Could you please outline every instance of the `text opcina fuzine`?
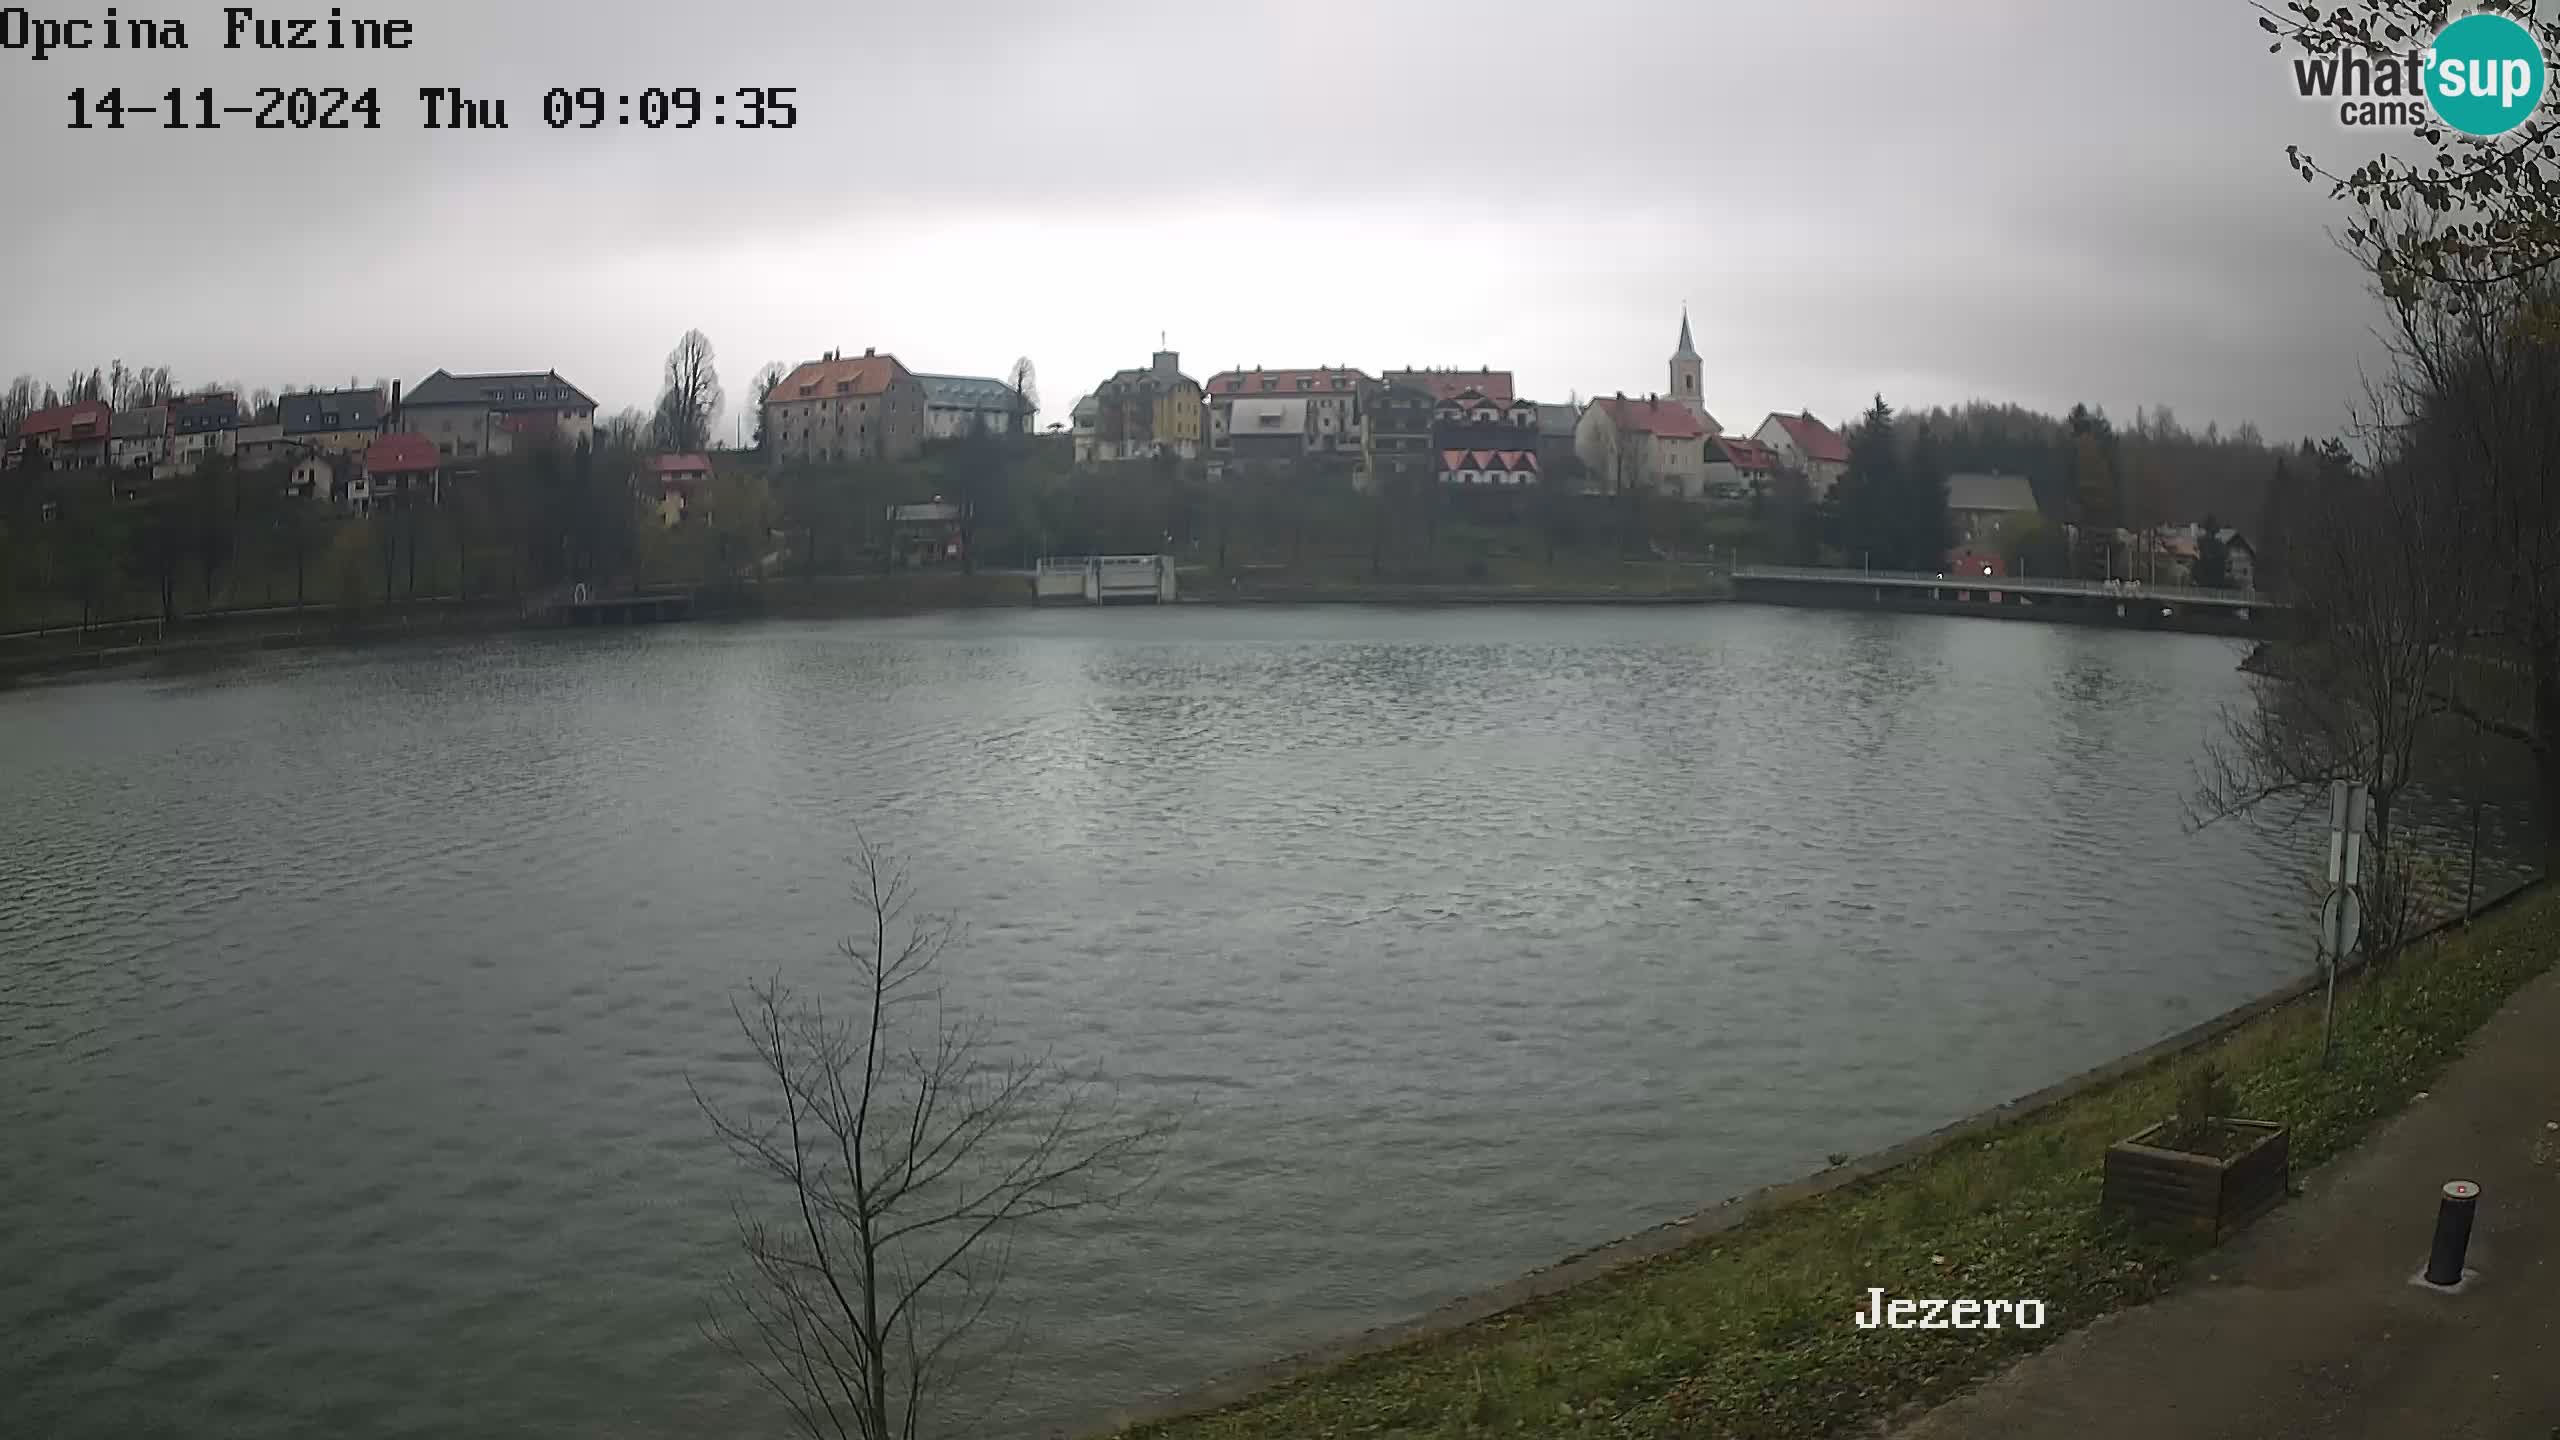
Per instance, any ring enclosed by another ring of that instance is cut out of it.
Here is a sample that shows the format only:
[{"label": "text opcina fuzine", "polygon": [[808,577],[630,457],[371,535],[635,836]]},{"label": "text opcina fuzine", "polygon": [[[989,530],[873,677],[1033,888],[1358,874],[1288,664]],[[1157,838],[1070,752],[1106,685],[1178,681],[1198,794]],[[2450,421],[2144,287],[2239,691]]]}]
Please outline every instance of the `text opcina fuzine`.
[{"label": "text opcina fuzine", "polygon": [[[129,16],[109,6],[102,15],[59,18],[37,15],[25,6],[0,7],[0,48],[44,61],[58,52],[87,51],[131,52],[189,49],[193,39],[186,19]],[[219,19],[220,48],[232,50],[291,51],[406,50],[414,46],[414,25],[409,19],[348,15],[333,5],[325,15],[285,16],[259,12],[251,6],[223,7]],[[198,19],[197,33],[216,28],[214,23]]]},{"label": "text opcina fuzine", "polygon": [[2041,1329],[2046,1322],[2046,1305],[2042,1300],[1921,1299],[1887,1299],[1882,1287],[1873,1287],[1853,1315],[1859,1329],[1969,1330],[2014,1328],[2030,1330]]}]

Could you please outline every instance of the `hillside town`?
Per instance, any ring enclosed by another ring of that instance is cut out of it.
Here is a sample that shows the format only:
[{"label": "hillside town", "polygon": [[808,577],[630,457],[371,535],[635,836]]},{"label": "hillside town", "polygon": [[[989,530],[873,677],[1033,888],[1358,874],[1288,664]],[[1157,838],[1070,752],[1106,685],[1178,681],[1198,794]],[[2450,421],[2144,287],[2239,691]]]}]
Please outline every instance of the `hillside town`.
[{"label": "hillside town", "polygon": [[[1105,378],[1044,429],[1028,360],[1006,377],[913,372],[893,352],[832,350],[793,366],[768,366],[751,388],[754,443],[723,449],[714,430],[719,384],[698,331],[673,355],[657,414],[600,418],[598,400],[558,370],[428,374],[423,380],[241,396],[229,388],[174,392],[164,371],[74,374],[70,394],[22,378],[0,401],[8,427],[0,472],[95,475],[114,504],[135,505],[215,464],[296,503],[353,520],[443,506],[453,489],[537,452],[613,451],[640,525],[672,532],[707,522],[720,475],[750,475],[791,492],[780,517],[761,499],[755,524],[788,547],[796,527],[817,565],[817,509],[871,506],[886,524],[861,523],[857,549],[900,567],[969,566],[996,503],[948,465],[822,503],[826,475],[892,471],[973,441],[993,440],[1072,485],[1108,488],[1115,472],[1167,474],[1208,494],[1256,492],[1261,527],[1290,533],[1289,559],[1300,559],[1308,517],[1337,493],[1373,512],[1373,574],[1399,526],[1436,548],[1447,521],[1546,530],[1545,551],[1603,529],[1623,552],[1668,560],[1738,558],[1983,574],[2071,573],[2248,588],[2255,582],[2252,539],[2206,514],[2129,515],[2126,474],[2092,485],[2075,455],[2065,475],[1941,464],[1937,442],[1897,438],[1934,515],[1905,541],[1887,504],[1851,485],[1858,428],[1899,435],[1889,411],[1834,423],[1802,408],[1732,428],[1708,406],[1705,365],[1683,311],[1658,392],[1552,397],[1523,394],[1508,368],[1249,367],[1193,378],[1172,347]],[[38,532],[61,513],[58,485],[13,510]],[[1024,520],[1012,542],[1025,562],[1059,537]],[[2102,416],[2074,411],[2071,436],[2116,440]],[[1201,527],[1174,520],[1163,539],[1202,545]],[[1219,500],[1218,564],[1226,564],[1228,502]],[[1583,515],[1635,514],[1632,524],[1576,522]]]}]

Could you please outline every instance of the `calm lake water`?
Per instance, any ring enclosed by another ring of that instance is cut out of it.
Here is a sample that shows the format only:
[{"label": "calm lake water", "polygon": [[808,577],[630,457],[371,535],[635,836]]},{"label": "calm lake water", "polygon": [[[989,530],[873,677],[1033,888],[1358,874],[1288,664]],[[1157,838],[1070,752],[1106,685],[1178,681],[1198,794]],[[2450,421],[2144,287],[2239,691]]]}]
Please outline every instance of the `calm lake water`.
[{"label": "calm lake water", "polygon": [[[762,974],[824,984],[853,910],[845,861],[857,828],[907,854],[931,903],[963,911],[971,932],[945,979],[1012,1044],[1106,1065],[1131,1103],[1183,1106],[1185,1129],[1145,1204],[1026,1242],[1010,1290],[1025,1338],[994,1429],[1029,1435],[1449,1298],[1728,1195],[1903,1138],[2150,1042],[2308,969],[2299,882],[2311,839],[2180,826],[2180,798],[2217,707],[2244,693],[2228,642],[2066,627],[1723,606],[1697,609],[1071,611],[567,634],[262,658],[233,669],[0,692],[0,1429],[49,1437],[784,1433],[778,1417],[701,1339],[742,1181],[686,1092],[747,1093],[729,996]],[[2511,816],[2491,812],[2491,845],[2520,854]]]}]

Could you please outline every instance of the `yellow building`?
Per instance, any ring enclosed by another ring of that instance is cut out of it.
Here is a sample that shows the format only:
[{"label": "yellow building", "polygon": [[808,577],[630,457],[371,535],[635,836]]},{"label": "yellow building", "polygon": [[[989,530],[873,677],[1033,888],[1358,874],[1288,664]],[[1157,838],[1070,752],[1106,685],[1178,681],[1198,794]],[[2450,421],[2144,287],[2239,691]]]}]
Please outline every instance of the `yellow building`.
[{"label": "yellow building", "polygon": [[1178,352],[1156,351],[1148,368],[1118,371],[1095,392],[1096,417],[1090,458],[1097,461],[1136,460],[1167,452],[1185,460],[1198,459],[1202,452],[1205,407],[1200,383],[1180,373]]}]

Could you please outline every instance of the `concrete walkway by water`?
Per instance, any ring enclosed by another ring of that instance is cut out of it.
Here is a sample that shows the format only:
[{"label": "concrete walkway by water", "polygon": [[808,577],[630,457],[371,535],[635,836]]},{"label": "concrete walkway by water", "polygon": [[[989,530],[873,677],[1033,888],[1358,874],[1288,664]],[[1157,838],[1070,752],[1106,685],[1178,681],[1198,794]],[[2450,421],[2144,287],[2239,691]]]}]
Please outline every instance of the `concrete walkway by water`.
[{"label": "concrete walkway by water", "polygon": [[[2355,1151],[2295,1181],[2303,1192],[2199,1262],[2185,1287],[2153,1304],[2102,1319],[1895,1432],[1897,1440],[1955,1440],[1959,1437],[2190,1437],[2194,1440],[2418,1440],[2560,1440],[2560,1128],[2560,971],[2530,983],[2478,1035],[2432,1090]],[[2469,1263],[2478,1273],[2458,1294],[2437,1293],[2410,1283],[2426,1261],[2439,1187],[2452,1178],[2476,1181],[2483,1190]]]}]

